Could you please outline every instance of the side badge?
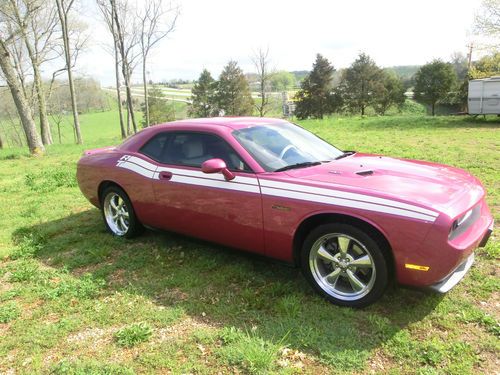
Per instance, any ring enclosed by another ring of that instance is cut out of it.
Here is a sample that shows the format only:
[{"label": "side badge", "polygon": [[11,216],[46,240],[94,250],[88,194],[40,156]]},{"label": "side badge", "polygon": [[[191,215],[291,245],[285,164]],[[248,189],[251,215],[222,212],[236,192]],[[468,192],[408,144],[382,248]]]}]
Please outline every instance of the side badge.
[{"label": "side badge", "polygon": [[290,211],[291,209],[291,208],[286,206],[278,205],[274,204],[276,205],[272,205],[272,209],[278,210],[281,211]]}]

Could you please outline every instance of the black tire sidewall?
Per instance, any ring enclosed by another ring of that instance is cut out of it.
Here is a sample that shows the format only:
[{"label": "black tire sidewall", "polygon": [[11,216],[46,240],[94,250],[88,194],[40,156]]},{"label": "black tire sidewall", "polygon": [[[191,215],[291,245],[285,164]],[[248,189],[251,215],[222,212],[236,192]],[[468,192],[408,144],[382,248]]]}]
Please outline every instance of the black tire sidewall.
[{"label": "black tire sidewall", "polygon": [[[117,237],[124,238],[132,238],[138,234],[142,228],[142,226],[138,220],[134,210],[131,202],[128,196],[123,189],[117,186],[111,186],[106,188],[103,192],[101,196],[101,212],[104,223],[106,228],[108,232]],[[104,204],[106,197],[111,193],[118,194],[124,201],[127,208],[129,215],[129,227],[126,233],[122,235],[118,235],[110,228],[108,224],[105,215]]]},{"label": "black tire sidewall", "polygon": [[[384,292],[388,284],[388,274],[387,261],[383,253],[380,245],[367,233],[361,229],[349,224],[335,223],[321,225],[312,230],[306,238],[301,249],[300,260],[301,269],[304,276],[317,292],[329,301],[337,305],[360,308],[370,305],[379,299]],[[372,256],[376,270],[376,277],[374,285],[369,293],[357,300],[351,301],[341,300],[330,295],[319,286],[314,278],[309,265],[309,256],[312,246],[317,239],[329,233],[340,233],[348,235],[363,243]]]}]

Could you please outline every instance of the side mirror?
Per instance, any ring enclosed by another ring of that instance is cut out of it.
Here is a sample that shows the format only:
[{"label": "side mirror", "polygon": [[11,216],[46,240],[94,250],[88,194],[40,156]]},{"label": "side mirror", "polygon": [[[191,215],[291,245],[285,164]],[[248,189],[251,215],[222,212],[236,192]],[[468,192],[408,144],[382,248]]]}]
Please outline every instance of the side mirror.
[{"label": "side mirror", "polygon": [[227,181],[232,180],[235,178],[235,177],[233,173],[228,169],[225,162],[221,159],[216,158],[214,159],[210,159],[204,162],[203,163],[201,167],[203,172],[208,174],[217,173],[222,173]]}]

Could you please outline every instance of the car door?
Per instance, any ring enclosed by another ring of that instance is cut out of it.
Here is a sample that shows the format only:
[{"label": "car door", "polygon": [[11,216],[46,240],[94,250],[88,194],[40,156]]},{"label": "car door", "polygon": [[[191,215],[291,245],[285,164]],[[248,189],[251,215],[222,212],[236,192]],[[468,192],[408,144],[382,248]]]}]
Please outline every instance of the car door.
[{"label": "car door", "polygon": [[[159,159],[159,163],[153,183],[157,213],[155,220],[161,228],[178,232],[229,246],[260,253],[264,253],[262,206],[259,184],[255,175],[227,142],[218,135],[201,132],[172,131],[168,133],[168,140]],[[207,174],[201,171],[202,162],[213,158],[223,159],[236,178],[228,182],[221,173]]]}]

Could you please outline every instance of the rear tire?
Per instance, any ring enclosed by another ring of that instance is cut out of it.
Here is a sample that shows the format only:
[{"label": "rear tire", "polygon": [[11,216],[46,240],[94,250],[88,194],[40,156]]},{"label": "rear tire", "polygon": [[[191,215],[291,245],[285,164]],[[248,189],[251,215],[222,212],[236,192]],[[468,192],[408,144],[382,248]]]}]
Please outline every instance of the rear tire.
[{"label": "rear tire", "polygon": [[300,261],[302,271],[305,277],[317,292],[329,301],[337,305],[361,308],[373,303],[381,297],[388,284],[388,271],[387,262],[380,246],[369,234],[352,225],[339,223],[322,224],[312,230],[306,238],[302,247]]},{"label": "rear tire", "polygon": [[117,186],[108,186],[103,192],[101,196],[101,210],[106,229],[112,234],[118,237],[131,238],[141,233],[143,228],[136,215],[131,202],[124,190]]}]

